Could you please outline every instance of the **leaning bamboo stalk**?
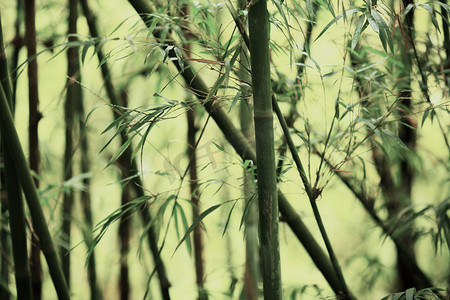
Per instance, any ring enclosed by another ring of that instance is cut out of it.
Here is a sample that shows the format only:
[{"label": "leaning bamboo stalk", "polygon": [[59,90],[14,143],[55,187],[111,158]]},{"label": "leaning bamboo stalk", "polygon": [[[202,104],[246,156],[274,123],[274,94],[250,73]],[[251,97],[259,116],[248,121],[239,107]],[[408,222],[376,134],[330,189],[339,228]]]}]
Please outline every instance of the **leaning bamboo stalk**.
[{"label": "leaning bamboo stalk", "polygon": [[[168,53],[181,75],[192,91],[202,103],[209,114],[215,121],[228,141],[243,160],[250,160],[256,163],[256,155],[254,149],[243,135],[234,125],[222,107],[216,105],[211,101],[204,101],[207,97],[210,91],[200,75],[194,71],[188,61],[184,61],[184,69],[178,62],[176,53],[173,50]],[[339,294],[343,289],[326,254],[325,254],[300,217],[281,192],[279,191],[278,195],[279,209],[291,229],[298,239],[303,245],[317,267],[334,291]],[[130,3],[140,15],[146,25],[150,26],[149,17],[152,11],[146,2],[141,0],[129,0]],[[154,30],[153,34],[157,39],[160,38],[160,33]]]},{"label": "leaning bamboo stalk", "polygon": [[2,135],[4,139],[8,141],[7,148],[10,153],[14,153],[14,166],[26,198],[30,213],[32,217],[33,225],[41,243],[41,249],[46,259],[51,277],[58,295],[59,299],[63,300],[70,299],[69,293],[55,249],[40,203],[36,188],[22,148],[20,142],[18,135],[16,131],[11,113],[9,109],[6,96],[2,87],[0,90],[0,126],[2,129]]},{"label": "leaning bamboo stalk", "polygon": [[250,6],[248,19],[249,27],[251,68],[254,105],[254,115],[256,150],[257,166],[257,185],[259,205],[259,229],[261,260],[264,295],[265,299],[282,299],[280,252],[278,232],[279,222],[277,185],[276,178],[275,158],[273,124],[273,115],[271,99],[272,92],[271,87],[269,44],[270,36],[269,32],[270,26],[266,0],[259,0]]},{"label": "leaning bamboo stalk", "polygon": [[[148,244],[154,260],[155,266],[159,279],[159,283],[163,299],[166,300],[170,299],[169,291],[170,285],[167,275],[164,263],[161,258],[158,245],[157,238],[155,231],[155,226],[152,226],[147,229]],[[130,171],[130,176],[134,177],[133,189],[135,190],[137,197],[142,197],[146,194],[143,189],[143,184],[138,170],[136,161],[132,154],[130,147],[128,147],[122,155],[123,159],[128,165],[127,169]],[[105,89],[112,105],[121,105],[112,82],[110,70],[107,61],[100,66],[100,68],[105,85]],[[81,0],[82,9],[87,21],[91,36],[96,37],[100,37],[97,27],[94,14],[92,12],[88,4],[87,0]],[[152,217],[144,203],[138,210],[139,210],[144,227],[152,223]],[[105,61],[103,53],[100,48],[97,54],[99,62]],[[122,143],[128,140],[128,138],[125,132],[122,130],[120,134]],[[120,116],[117,111],[113,110],[114,116],[116,118]]]}]

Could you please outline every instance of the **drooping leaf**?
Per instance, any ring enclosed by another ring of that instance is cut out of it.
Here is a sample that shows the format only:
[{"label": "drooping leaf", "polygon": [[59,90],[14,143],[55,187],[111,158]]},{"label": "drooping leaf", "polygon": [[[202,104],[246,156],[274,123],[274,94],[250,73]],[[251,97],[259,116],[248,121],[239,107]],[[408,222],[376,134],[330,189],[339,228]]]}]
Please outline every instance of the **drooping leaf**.
[{"label": "drooping leaf", "polygon": [[[341,14],[336,17],[330,22],[329,22],[316,38],[314,41],[318,40],[331,26],[343,17],[343,14]],[[353,9],[347,10],[345,13],[345,15],[347,15],[358,12],[362,12],[364,10],[361,8],[355,8]]]},{"label": "drooping leaf", "polygon": [[358,42],[360,36],[364,29],[367,25],[365,16],[363,13],[358,19],[356,26],[355,31],[352,38],[351,49],[352,50],[354,50]]},{"label": "drooping leaf", "polygon": [[223,204],[218,204],[209,208],[202,213],[196,218],[183,237],[180,241],[176,248],[175,247],[174,254],[177,250],[190,234],[194,229],[194,228],[200,224],[204,218],[210,214],[222,205]]}]

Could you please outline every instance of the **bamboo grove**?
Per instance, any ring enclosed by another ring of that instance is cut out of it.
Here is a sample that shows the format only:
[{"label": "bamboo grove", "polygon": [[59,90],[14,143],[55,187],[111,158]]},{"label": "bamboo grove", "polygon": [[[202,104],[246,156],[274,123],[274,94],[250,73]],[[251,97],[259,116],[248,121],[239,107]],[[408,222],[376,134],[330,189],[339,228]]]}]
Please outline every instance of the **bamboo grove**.
[{"label": "bamboo grove", "polygon": [[0,3],[0,299],[382,299],[447,299],[450,287],[450,261],[449,116],[450,59],[449,6],[445,0],[326,1],[320,0],[185,1],[133,0],[102,1],[76,0],[59,1],[7,0]]}]

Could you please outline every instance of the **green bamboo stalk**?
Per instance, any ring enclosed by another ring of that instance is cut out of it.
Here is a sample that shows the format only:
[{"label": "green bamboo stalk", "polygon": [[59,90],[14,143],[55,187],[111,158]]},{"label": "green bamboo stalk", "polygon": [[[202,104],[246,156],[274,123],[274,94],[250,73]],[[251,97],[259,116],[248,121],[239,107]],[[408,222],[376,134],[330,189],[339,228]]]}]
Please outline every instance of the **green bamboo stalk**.
[{"label": "green bamboo stalk", "polygon": [[265,299],[282,299],[281,268],[278,232],[278,201],[276,175],[273,126],[273,116],[271,98],[270,57],[269,52],[270,26],[266,0],[259,0],[250,6],[248,20],[249,24],[250,52],[252,76],[252,85],[254,104],[254,116],[257,163],[257,185],[259,204],[259,232],[261,248],[261,259],[264,294]]},{"label": "green bamboo stalk", "polygon": [[[154,260],[156,270],[159,278],[159,282],[162,296],[164,300],[170,299],[169,291],[170,283],[167,276],[165,267],[160,254],[157,240],[157,236],[155,232],[155,226],[152,226],[147,229],[148,244]],[[139,198],[145,195],[145,193],[141,177],[140,177],[135,158],[133,158],[131,149],[129,146],[122,155],[124,159],[122,160],[127,163],[130,175],[134,177],[134,181],[133,188]],[[111,73],[107,62],[104,62],[100,67],[105,86],[105,90],[112,105],[116,106],[120,105],[120,102],[114,88],[111,77]],[[97,28],[95,15],[92,12],[88,4],[87,0],[81,0],[82,9],[87,21],[91,36],[96,37],[100,36]],[[144,227],[152,223],[152,218],[148,209],[144,204],[137,210],[140,212]],[[105,57],[101,49],[97,53],[97,55],[99,62],[103,62]],[[121,130],[121,140],[123,144],[128,138],[125,132]],[[120,117],[117,111],[113,109],[114,118]]]},{"label": "green bamboo stalk", "polygon": [[[9,261],[8,256],[10,255],[9,234],[7,228],[9,223],[8,214],[9,216],[7,201],[8,201],[7,192],[5,185],[5,176],[4,153],[1,138],[1,131],[0,133],[0,203],[1,207],[0,224],[0,241],[1,257],[0,261],[1,265],[0,274],[0,280],[2,284],[0,286],[0,299],[9,300],[11,295],[9,288]],[[7,62],[4,44],[1,20],[1,14],[0,17],[0,85],[2,85],[4,90],[9,90],[9,82],[8,78],[10,78],[7,65]]]},{"label": "green bamboo stalk", "polygon": [[[0,286],[0,299],[10,300],[11,296],[11,293],[9,289],[9,284],[10,280],[9,275],[9,267],[10,263],[9,256],[11,252],[9,242],[9,233],[7,227],[9,223],[8,217],[9,211],[8,213],[6,194],[7,192],[4,186],[4,176],[3,159],[4,155],[2,150],[0,150],[0,165],[2,165],[0,172],[0,203],[1,207],[0,224],[1,227],[0,232],[0,241],[1,259],[0,280],[2,284]],[[0,144],[0,149],[2,149],[1,146]]]},{"label": "green bamboo stalk", "polygon": [[32,217],[33,226],[39,238],[42,247],[41,249],[47,261],[49,271],[57,293],[60,300],[70,299],[68,289],[55,250],[40,203],[38,195],[31,174],[16,131],[11,113],[9,109],[6,96],[2,87],[0,91],[0,126],[2,130],[2,135],[4,139],[8,141],[7,148],[10,153],[14,153],[14,158],[13,163],[26,198],[30,213]]},{"label": "green bamboo stalk", "polygon": [[[259,256],[260,251],[258,243],[258,201],[253,201],[256,191],[254,181],[249,170],[243,170],[243,181],[244,179],[243,189],[245,200],[244,212],[246,212],[245,229],[246,261],[246,265],[244,279],[244,295],[247,300],[258,300],[258,284],[260,281],[260,273],[261,275]],[[253,103],[250,98],[251,92],[245,85],[241,85],[241,100],[239,108],[241,131],[251,144],[255,146],[255,133],[253,123]],[[247,83],[251,83],[251,77],[249,73],[250,65],[248,53],[248,49],[245,44],[241,46],[240,63],[241,67],[237,74],[241,81]],[[246,0],[238,0],[238,9],[244,10],[247,4]],[[245,20],[242,14],[239,24],[243,24]],[[244,27],[240,32],[245,32]]]},{"label": "green bamboo stalk", "polygon": [[[173,62],[192,91],[202,103],[205,109],[214,120],[228,141],[243,160],[250,160],[256,163],[256,155],[254,149],[243,135],[234,125],[223,108],[215,104],[211,101],[204,101],[207,97],[209,93],[209,89],[199,74],[195,72],[189,61],[184,61],[184,68],[182,68],[178,62],[176,53],[173,51],[169,51],[169,56],[175,58]],[[332,288],[337,293],[343,290],[329,259],[312,235],[297,213],[280,191],[278,195],[279,209],[284,218],[291,229],[298,239],[303,245],[317,267]],[[144,0],[129,0],[130,3],[141,16],[145,24],[150,25],[149,18],[152,12],[150,7]],[[153,35],[158,39],[160,36],[158,31],[154,31]]]}]

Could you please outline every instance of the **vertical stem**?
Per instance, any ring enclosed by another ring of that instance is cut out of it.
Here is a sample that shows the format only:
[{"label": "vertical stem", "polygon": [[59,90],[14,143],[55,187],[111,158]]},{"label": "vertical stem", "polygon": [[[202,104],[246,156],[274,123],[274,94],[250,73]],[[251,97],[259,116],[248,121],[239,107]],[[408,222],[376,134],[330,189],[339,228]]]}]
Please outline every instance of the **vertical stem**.
[{"label": "vertical stem", "polygon": [[[13,162],[15,158],[10,149],[6,149],[6,142],[0,147],[0,160],[3,160],[4,166],[0,171],[2,180],[4,180],[6,188],[6,201],[4,201],[4,196],[0,195],[2,202],[2,218],[4,212],[6,216],[6,204],[9,211],[9,225],[10,225],[16,285],[17,295],[18,299],[32,299],[31,277],[30,266],[27,251],[25,212],[20,184],[17,183],[18,179],[17,171],[14,169]],[[5,97],[9,105],[9,109],[13,109],[11,87],[6,55],[4,49],[2,24],[0,15],[0,91]],[[7,271],[6,260],[3,260],[2,269],[2,278],[6,269],[6,280],[8,280]],[[9,291],[2,288],[2,295],[9,299]],[[2,231],[2,244],[7,245],[4,241],[6,232]],[[3,126],[0,126],[0,137],[4,135]],[[8,139],[5,140],[9,143]]]},{"label": "vertical stem", "polygon": [[273,117],[271,99],[270,61],[269,50],[269,18],[266,0],[259,0],[249,7],[249,15],[250,51],[251,59],[252,83],[254,102],[254,115],[256,144],[258,193],[259,203],[259,222],[264,295],[265,299],[281,299],[282,295],[281,280],[281,271],[278,232],[278,202],[275,161],[273,126]]},{"label": "vertical stem", "polygon": [[[37,60],[32,58],[36,53],[36,39],[35,16],[35,0],[26,0],[25,5],[26,44],[28,53],[28,59],[31,59],[28,64],[29,120],[29,154],[30,168],[36,174],[40,174],[40,158],[38,132],[38,123],[41,117],[41,115],[38,109],[39,104],[38,85],[38,73]],[[31,254],[31,268],[33,291],[34,298],[37,300],[41,299],[42,281],[42,275],[39,242],[34,234],[32,235]],[[34,178],[35,186],[39,188],[39,183],[37,178]]]},{"label": "vertical stem", "polygon": [[[81,158],[80,162],[81,166],[81,173],[86,175],[90,172],[89,153],[89,149],[86,124],[85,121],[85,113],[83,101],[83,95],[80,88],[79,94],[79,98],[76,102],[77,115],[79,128],[81,153]],[[84,214],[84,218],[86,222],[86,227],[84,227],[86,244],[88,248],[93,247],[91,234],[93,229],[93,221],[90,192],[90,176],[84,176],[83,183],[84,188],[81,192],[81,203]],[[90,290],[91,300],[101,299],[101,293],[97,283],[97,275],[95,259],[95,251],[92,249],[92,253],[89,257],[87,268]]]},{"label": "vertical stem", "polygon": [[[260,259],[259,255],[260,251],[258,243],[258,202],[253,200],[256,192],[255,185],[251,173],[247,170],[243,170],[244,180],[243,190],[245,199],[244,212],[246,209],[247,213],[245,224],[245,233],[246,259],[244,281],[244,291],[245,299],[250,300],[258,300],[258,288],[257,286],[260,281]],[[253,103],[249,89],[242,85],[241,90],[240,117],[240,122],[241,130],[244,135],[254,147],[255,143],[255,135],[253,123]],[[240,62],[241,66],[239,70],[238,76],[240,80],[246,83],[250,83],[251,79],[250,74],[246,71],[250,69],[250,65],[247,46],[243,42],[240,55]],[[244,0],[238,0],[238,10],[244,10],[248,2]],[[245,18],[241,14],[240,23],[245,25]]]},{"label": "vertical stem", "polygon": [[[74,119],[75,104],[81,100],[81,88],[78,82],[80,73],[79,75],[78,47],[69,47],[67,51],[67,61],[68,65],[67,74],[68,77],[66,99],[64,107],[65,123],[65,137],[64,166],[64,182],[73,177],[73,141]],[[60,249],[60,253],[62,260],[63,273],[70,288],[70,279],[71,261],[69,252],[71,240],[71,223],[74,198],[74,193],[72,187],[68,186],[66,191],[64,191],[62,207],[62,245]],[[68,0],[68,7],[69,14],[68,21],[68,41],[75,41],[78,39],[74,36],[77,32],[77,20],[78,16],[77,11],[77,0]]]},{"label": "vertical stem", "polygon": [[[446,55],[446,59],[444,63],[444,68],[443,72],[445,80],[445,83],[448,88],[450,88],[450,73],[449,75],[450,69],[450,38],[449,21],[447,9],[442,6],[441,5],[442,24],[444,43],[443,42]],[[442,4],[447,5],[446,0],[439,0]]]},{"label": "vertical stem", "polygon": [[20,50],[24,46],[25,40],[21,34],[21,25],[24,21],[24,0],[16,0],[17,5],[16,10],[17,11],[15,23],[14,25],[15,29],[15,36],[12,43],[14,47],[13,54],[11,60],[10,71],[11,69],[12,93],[12,104],[14,108],[16,102],[17,76],[17,68]]},{"label": "vertical stem", "polygon": [[[155,230],[155,226],[151,226],[147,231],[149,247],[153,257],[156,269],[158,275],[162,298],[166,300],[170,299],[169,289],[170,287],[170,283],[167,276],[164,262],[162,261],[158,246],[157,237]],[[127,164],[127,168],[130,172],[130,176],[134,177],[133,188],[138,198],[145,195],[141,178],[138,171],[136,160],[133,156],[129,146],[122,155],[123,157],[123,161]],[[100,68],[105,85],[105,89],[112,105],[121,105],[112,82],[110,69],[108,63],[106,62],[101,64]],[[99,37],[95,17],[88,4],[87,0],[81,0],[82,9],[87,21],[91,36],[95,37]],[[153,221],[150,213],[145,205],[144,205],[138,209],[140,211],[142,221],[145,227]],[[105,57],[101,49],[98,49],[97,54],[99,62],[104,62]],[[121,131],[121,140],[124,141],[128,140],[125,131]],[[120,116],[114,109],[114,117],[117,118]]]},{"label": "vertical stem", "polygon": [[68,290],[55,250],[40,203],[36,188],[22,148],[20,142],[17,132],[15,128],[12,116],[8,106],[8,102],[2,86],[0,90],[0,125],[2,136],[9,142],[5,144],[9,153],[14,153],[13,163],[26,198],[30,213],[32,217],[33,225],[41,243],[41,248],[47,261],[49,271],[57,293],[60,300],[66,300],[70,299]]},{"label": "vertical stem", "polygon": [[[131,292],[130,287],[129,277],[128,254],[130,246],[130,233],[131,217],[132,215],[130,210],[127,210],[127,206],[132,199],[131,192],[131,188],[130,184],[134,184],[127,181],[122,187],[121,203],[123,211],[127,211],[120,218],[119,228],[120,250],[120,276],[119,280],[120,300],[128,300]],[[124,179],[130,177],[129,162],[124,160],[128,158],[122,155],[118,161],[122,173],[120,178]],[[127,99],[126,88],[121,91],[122,106],[127,107]],[[126,140],[122,139],[122,144],[126,142]]]},{"label": "vertical stem", "polygon": [[[200,205],[198,187],[197,160],[197,154],[195,146],[196,144],[196,136],[198,129],[196,124],[195,107],[191,104],[191,109],[187,110],[186,114],[187,116],[187,139],[188,145],[187,150],[187,154],[189,161],[189,182],[191,197],[193,220],[196,220],[200,214]],[[204,300],[208,299],[208,296],[204,289],[204,264],[202,226],[199,224],[193,231],[194,251],[196,276],[196,280],[198,289],[198,300]],[[189,13],[189,8],[187,3],[183,3],[180,13],[182,17],[186,17]],[[191,35],[188,29],[188,22],[184,22],[183,31],[187,40],[189,40]],[[187,43],[184,47],[186,57],[190,57],[191,44]],[[190,94],[186,94],[186,99],[189,104]]]}]

